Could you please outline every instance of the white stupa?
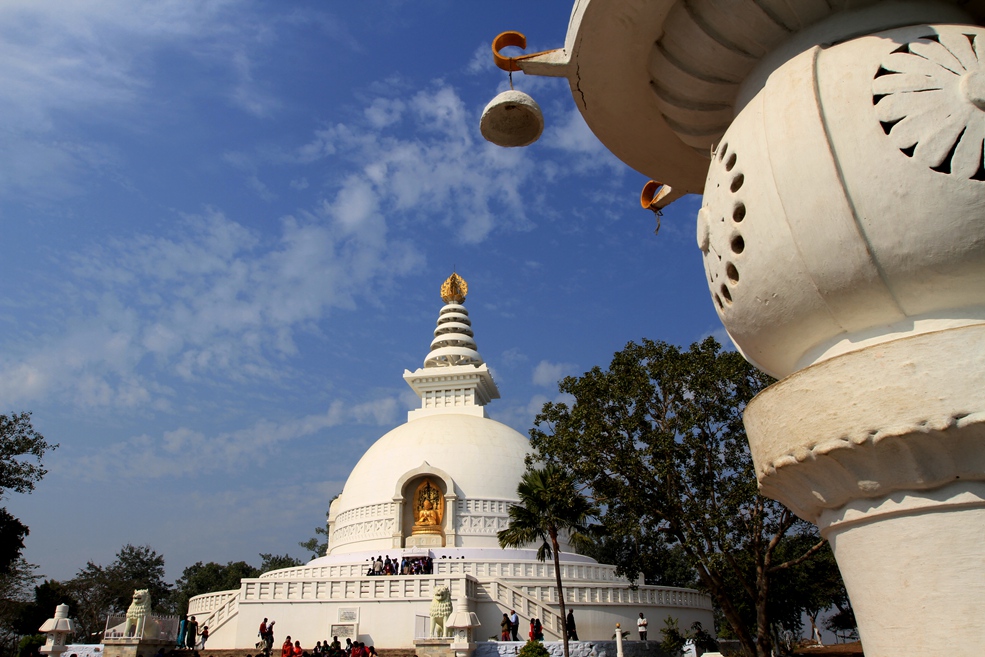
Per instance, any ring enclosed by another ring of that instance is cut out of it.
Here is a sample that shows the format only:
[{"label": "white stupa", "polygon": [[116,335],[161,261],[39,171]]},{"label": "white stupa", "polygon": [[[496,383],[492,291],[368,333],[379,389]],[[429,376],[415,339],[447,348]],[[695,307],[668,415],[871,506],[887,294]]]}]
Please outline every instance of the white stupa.
[{"label": "white stupa", "polygon": [[[264,573],[260,578],[243,580],[240,589],[196,596],[189,602],[189,612],[210,628],[209,648],[253,648],[259,623],[265,618],[276,620],[277,642],[288,634],[309,649],[318,641],[348,636],[382,648],[407,648],[428,632],[428,612],[433,591],[440,586],[449,587],[453,600],[463,599],[482,624],[476,639],[498,635],[501,615],[514,608],[521,618],[521,639],[531,618],[540,618],[547,641],[561,637],[553,563],[536,561],[536,549],[500,549],[496,533],[507,527],[509,507],[517,502],[516,490],[530,446],[526,436],[486,416],[485,405],[500,395],[486,364],[477,350],[465,301],[468,284],[455,273],[440,288],[444,302],[424,366],[403,376],[421,399],[421,407],[408,413],[408,421],[376,440],[355,466],[338,498],[332,502],[328,520],[329,540],[327,554],[303,566]],[[630,588],[630,582],[615,575],[615,568],[574,553],[562,542],[562,575],[567,606],[575,611],[580,639],[609,639],[617,622],[630,629],[641,611],[655,624],[670,615],[678,618],[681,628],[699,620],[706,629],[714,627],[709,597],[689,589],[647,586]],[[369,575],[371,561],[378,557],[396,561],[430,558],[432,566],[430,574]]]}]

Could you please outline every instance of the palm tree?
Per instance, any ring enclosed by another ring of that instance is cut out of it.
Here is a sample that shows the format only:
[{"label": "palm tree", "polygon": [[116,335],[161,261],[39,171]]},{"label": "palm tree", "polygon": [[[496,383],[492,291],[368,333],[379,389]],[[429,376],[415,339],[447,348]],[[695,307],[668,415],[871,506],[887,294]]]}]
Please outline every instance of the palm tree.
[{"label": "palm tree", "polygon": [[537,552],[537,559],[544,562],[548,556],[553,556],[561,619],[564,657],[569,657],[565,604],[560,571],[558,535],[563,531],[574,532],[584,531],[586,523],[595,511],[589,502],[578,490],[574,478],[556,465],[548,464],[541,469],[530,468],[523,474],[517,489],[519,503],[509,508],[509,526],[497,534],[500,546],[518,548],[539,541],[540,545]]}]

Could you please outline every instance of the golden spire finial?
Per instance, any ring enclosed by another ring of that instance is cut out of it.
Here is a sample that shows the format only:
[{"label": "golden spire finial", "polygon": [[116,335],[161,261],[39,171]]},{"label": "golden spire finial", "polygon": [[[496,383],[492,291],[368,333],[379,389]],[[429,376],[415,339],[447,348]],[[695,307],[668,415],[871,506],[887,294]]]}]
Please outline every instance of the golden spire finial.
[{"label": "golden spire finial", "polygon": [[460,304],[465,301],[468,291],[468,287],[466,281],[455,272],[442,284],[440,291],[442,299],[446,303],[453,303]]}]

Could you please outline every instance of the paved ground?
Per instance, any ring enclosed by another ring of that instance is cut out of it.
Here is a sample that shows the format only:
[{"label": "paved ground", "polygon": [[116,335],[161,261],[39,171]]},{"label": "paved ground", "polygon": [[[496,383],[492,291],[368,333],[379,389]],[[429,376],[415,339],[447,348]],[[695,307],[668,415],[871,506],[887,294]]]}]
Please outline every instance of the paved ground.
[{"label": "paved ground", "polygon": [[[797,649],[794,653],[799,656],[808,657],[865,657],[859,642],[853,643],[828,645],[819,647],[808,647]],[[200,657],[256,657],[258,651],[252,650],[206,650],[200,652]],[[378,649],[379,657],[415,657],[414,649]],[[274,651],[278,654],[274,657],[279,657],[279,651]]]},{"label": "paved ground", "polygon": [[[258,651],[254,650],[205,650],[199,652],[200,657],[257,657]],[[382,657],[414,657],[416,652],[412,649],[378,649],[378,654]],[[280,651],[277,649],[275,657],[280,657]]]},{"label": "paved ground", "polygon": [[860,642],[852,642],[854,643],[835,644],[817,647],[809,647],[801,648],[795,651],[795,655],[800,655],[818,657],[865,657]]}]

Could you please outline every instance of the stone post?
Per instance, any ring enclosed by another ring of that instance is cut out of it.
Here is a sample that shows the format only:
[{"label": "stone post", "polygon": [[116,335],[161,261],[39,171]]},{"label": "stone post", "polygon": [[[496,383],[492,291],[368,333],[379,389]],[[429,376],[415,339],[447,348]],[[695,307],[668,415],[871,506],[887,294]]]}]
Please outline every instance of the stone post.
[{"label": "stone post", "polygon": [[65,604],[61,604],[56,607],[54,618],[48,619],[38,630],[46,634],[46,643],[40,648],[40,652],[51,657],[59,657],[66,649],[67,640],[76,630],[74,621],[68,617],[69,607]]}]

